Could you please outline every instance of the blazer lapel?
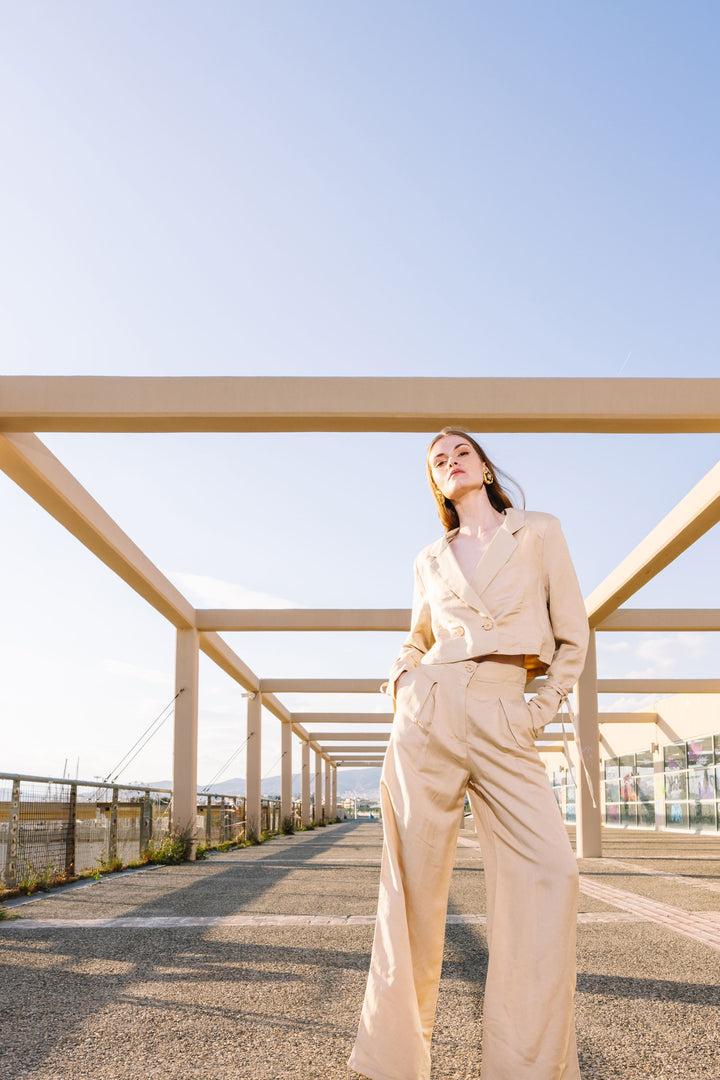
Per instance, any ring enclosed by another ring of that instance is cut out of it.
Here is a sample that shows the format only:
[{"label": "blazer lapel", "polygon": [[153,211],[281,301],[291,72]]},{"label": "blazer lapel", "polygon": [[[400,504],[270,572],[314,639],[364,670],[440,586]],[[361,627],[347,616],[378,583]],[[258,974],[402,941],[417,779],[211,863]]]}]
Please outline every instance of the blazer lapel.
[{"label": "blazer lapel", "polygon": [[452,531],[443,537],[430,561],[432,569],[439,573],[453,593],[472,609],[482,612],[484,607],[481,597],[484,590],[508,560],[517,546],[517,540],[514,534],[524,523],[524,512],[510,507],[505,513],[506,519],[479,562],[471,583],[467,581],[450,549],[450,542],[458,530]]},{"label": "blazer lapel", "polygon": [[458,530],[454,530],[441,540],[439,547],[431,561],[431,566],[442,578],[455,595],[471,608],[480,611],[482,607],[480,599],[463,574],[450,548],[449,542]]},{"label": "blazer lapel", "polygon": [[476,570],[471,583],[472,590],[479,598],[498,572],[505,564],[516,549],[518,542],[514,534],[524,525],[524,512],[515,508],[508,508],[505,512],[506,520],[496,534],[481,559]]}]

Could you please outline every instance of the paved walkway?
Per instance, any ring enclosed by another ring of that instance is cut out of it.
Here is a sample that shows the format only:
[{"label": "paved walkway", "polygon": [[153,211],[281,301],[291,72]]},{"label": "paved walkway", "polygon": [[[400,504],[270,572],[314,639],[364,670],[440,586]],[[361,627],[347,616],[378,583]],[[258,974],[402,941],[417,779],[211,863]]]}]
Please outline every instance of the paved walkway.
[{"label": "paved walkway", "polygon": [[[0,1077],[4,1080],[191,1080],[357,1080],[346,1068],[364,988],[373,928],[382,835],[378,822],[350,822],[210,858],[200,863],[128,873],[69,888],[16,907],[20,920],[0,923]],[[582,860],[578,948],[577,1025],[583,1080],[720,1080],[720,838],[607,831],[604,860]],[[450,898],[445,957],[434,1045],[433,1080],[468,1080],[479,1076],[479,1031],[486,957],[483,861],[473,832],[461,833]]]}]

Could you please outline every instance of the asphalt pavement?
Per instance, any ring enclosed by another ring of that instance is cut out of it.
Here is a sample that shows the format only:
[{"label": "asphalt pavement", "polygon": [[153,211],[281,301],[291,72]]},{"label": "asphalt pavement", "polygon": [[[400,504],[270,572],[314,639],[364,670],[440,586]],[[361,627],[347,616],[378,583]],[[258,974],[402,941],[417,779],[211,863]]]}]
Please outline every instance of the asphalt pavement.
[{"label": "asphalt pavement", "polygon": [[[357,1024],[369,962],[382,842],[382,824],[365,820],[334,825],[184,865],[128,872],[55,892],[12,907],[20,919],[0,922],[0,1079],[5,1080],[302,1080],[358,1080],[346,1065]],[[605,830],[603,860],[581,860],[581,896],[578,930],[577,1034],[583,1080],[720,1080],[720,837]],[[445,955],[433,1049],[433,1080],[468,1080],[479,1077],[482,992],[487,960],[483,863],[473,830],[461,832],[450,896]]]}]

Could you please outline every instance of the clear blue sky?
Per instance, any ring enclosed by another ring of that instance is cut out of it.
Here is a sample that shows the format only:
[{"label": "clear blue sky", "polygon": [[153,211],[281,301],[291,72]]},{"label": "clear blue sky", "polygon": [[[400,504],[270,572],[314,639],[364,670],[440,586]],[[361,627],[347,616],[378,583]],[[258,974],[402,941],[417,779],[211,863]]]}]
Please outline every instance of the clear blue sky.
[{"label": "clear blue sky", "polygon": [[[720,376],[717,116],[720,9],[705,3],[363,3],[42,3],[4,4],[0,57],[0,108],[5,166],[0,173],[0,338],[4,374],[219,375]],[[62,436],[43,438],[153,560],[199,605],[277,602],[327,606],[409,605],[411,556],[440,531],[422,474],[426,436]],[[4,608],[0,691],[6,768],[58,774],[67,756],[85,777],[106,772],[172,695],[173,636],[169,627],[2,476]],[[717,436],[502,436],[488,437],[488,451],[524,485],[529,506],[560,514],[587,594],[719,457]],[[273,640],[232,635],[232,645],[261,674],[384,674],[397,646],[397,635]],[[714,634],[602,641],[602,673],[717,674]],[[208,779],[242,739],[244,704],[228,679],[204,663],[199,776]],[[638,597],[636,603],[719,607],[717,529]],[[126,780],[169,776],[168,734],[159,736]],[[263,771],[276,771],[277,723],[268,718]]]}]

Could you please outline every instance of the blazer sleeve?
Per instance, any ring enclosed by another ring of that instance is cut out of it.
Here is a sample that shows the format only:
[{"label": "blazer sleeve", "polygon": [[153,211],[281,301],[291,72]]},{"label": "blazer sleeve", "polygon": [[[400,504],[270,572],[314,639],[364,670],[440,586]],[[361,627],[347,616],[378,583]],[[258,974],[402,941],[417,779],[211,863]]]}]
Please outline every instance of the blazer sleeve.
[{"label": "blazer sleeve", "polygon": [[589,626],[584,600],[561,526],[557,518],[552,518],[545,532],[543,547],[543,570],[548,612],[555,642],[555,652],[546,674],[546,680],[540,691],[529,703],[536,711],[535,727],[539,728],[553,719],[562,699],[569,694],[583,671],[589,638]]},{"label": "blazer sleeve", "polygon": [[399,653],[390,670],[388,681],[382,689],[395,700],[398,679],[403,672],[415,668],[420,662],[423,656],[432,646],[435,640],[432,628],[431,611],[420,568],[419,556],[414,563],[414,584],[411,629],[403,644]]}]

